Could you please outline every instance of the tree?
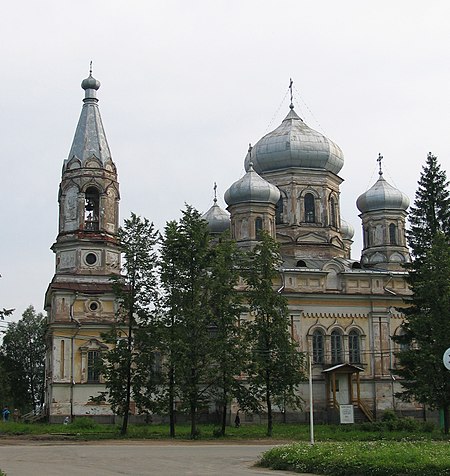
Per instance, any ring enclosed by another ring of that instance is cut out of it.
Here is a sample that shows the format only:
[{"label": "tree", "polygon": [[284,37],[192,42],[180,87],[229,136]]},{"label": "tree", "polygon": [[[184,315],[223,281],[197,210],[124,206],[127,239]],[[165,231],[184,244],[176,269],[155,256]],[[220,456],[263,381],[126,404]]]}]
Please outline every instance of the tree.
[{"label": "tree", "polygon": [[232,398],[236,398],[241,408],[256,408],[256,403],[251,397],[241,376],[247,356],[246,347],[242,341],[242,334],[239,324],[240,315],[243,309],[241,295],[237,289],[239,279],[242,256],[235,242],[231,240],[228,234],[223,234],[217,243],[213,244],[209,283],[210,293],[210,302],[212,317],[211,327],[215,350],[210,368],[211,372],[210,380],[213,384],[213,394],[217,403],[221,409],[220,434],[225,436],[228,405]]},{"label": "tree", "polygon": [[46,348],[45,341],[45,332],[46,328],[45,319],[41,312],[37,314],[33,306],[29,306],[24,312],[21,319],[16,323],[10,323],[4,336],[1,348],[3,372],[7,374],[7,379],[14,406],[19,408],[23,411],[32,408],[37,411],[43,401],[44,383],[44,365]]},{"label": "tree", "polygon": [[167,336],[168,364],[171,397],[172,412],[174,393],[177,391],[183,405],[189,413],[191,422],[191,438],[196,438],[198,433],[197,428],[198,412],[207,401],[210,384],[208,380],[214,350],[210,332],[212,320],[210,308],[210,294],[209,289],[211,257],[210,237],[206,222],[195,208],[188,206],[182,212],[182,218],[177,222],[169,222],[165,229],[161,253],[161,282],[165,297],[165,309]]},{"label": "tree", "polygon": [[402,384],[404,389],[398,396],[407,401],[414,399],[433,408],[437,408],[443,411],[444,417],[444,430],[447,435],[449,431],[450,386],[450,372],[443,365],[442,358],[445,351],[449,346],[450,326],[450,246],[449,239],[441,232],[437,232],[429,250],[424,253],[421,261],[421,265],[414,270],[414,278],[411,282],[411,289],[413,293],[410,307],[401,310],[406,314],[406,319],[402,327],[404,332],[394,339],[400,344],[402,350],[397,354],[399,366],[397,372],[403,379]]},{"label": "tree", "polygon": [[404,378],[402,382],[404,390],[398,395],[405,400],[415,399],[434,408],[438,408],[444,410],[444,431],[449,432],[450,374],[443,366],[442,356],[449,343],[450,319],[450,191],[445,172],[441,170],[436,157],[429,153],[419,181],[414,204],[410,211],[410,229],[407,234],[413,260],[407,265],[409,285],[413,295],[404,302],[409,306],[401,310],[407,315],[402,327],[402,333],[393,339],[402,346],[398,355],[399,368],[397,373]]},{"label": "tree", "polygon": [[413,260],[412,266],[413,268],[418,266],[426,253],[431,247],[434,237],[439,230],[450,237],[450,196],[449,183],[447,180],[445,171],[442,170],[435,156],[430,152],[427,157],[426,164],[423,168],[416,193],[414,204],[410,209],[408,218],[409,218],[410,227],[407,233],[408,243],[410,247]]},{"label": "tree", "polygon": [[155,247],[158,240],[158,232],[154,230],[154,224],[132,213],[130,217],[118,231],[118,242],[124,258],[122,274],[112,276],[113,288],[119,304],[115,324],[109,333],[102,337],[113,346],[103,357],[102,371],[109,391],[109,399],[113,411],[123,417],[121,434],[126,434],[132,396],[141,410],[148,410],[152,400],[148,396],[153,394],[158,388],[158,373],[154,364],[156,344],[153,330],[156,324],[157,281],[156,268],[157,263]]},{"label": "tree", "polygon": [[248,303],[252,316],[246,323],[246,340],[251,351],[251,358],[247,370],[247,379],[250,389],[256,397],[264,401],[268,419],[267,435],[272,437],[273,421],[273,402],[288,402],[293,407],[300,407],[301,401],[296,392],[296,388],[304,378],[303,372],[304,362],[303,355],[297,351],[296,344],[290,336],[289,329],[287,299],[280,293],[282,289],[276,290],[273,283],[279,276],[279,268],[281,261],[278,244],[266,233],[261,233],[258,243],[250,254],[247,269],[244,275],[248,286],[247,297]]}]

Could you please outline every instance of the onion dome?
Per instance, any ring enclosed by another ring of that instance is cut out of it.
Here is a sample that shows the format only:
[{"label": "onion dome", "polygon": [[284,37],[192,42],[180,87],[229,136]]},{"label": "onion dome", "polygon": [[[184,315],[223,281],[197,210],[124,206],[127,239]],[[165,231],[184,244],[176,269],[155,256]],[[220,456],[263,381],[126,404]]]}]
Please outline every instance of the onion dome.
[{"label": "onion dome", "polygon": [[228,213],[220,207],[217,203],[217,199],[214,197],[214,203],[208,211],[204,214],[203,214],[202,218],[207,221],[210,233],[222,233],[230,228],[230,217]]},{"label": "onion dome", "polygon": [[375,184],[367,191],[358,197],[356,204],[361,213],[379,210],[397,210],[406,211],[409,206],[409,198],[404,193],[390,185],[383,177],[381,169],[379,172],[379,178]]},{"label": "onion dome", "polygon": [[276,205],[280,197],[280,192],[277,187],[269,183],[254,171],[252,162],[250,162],[247,173],[240,179],[233,184],[231,186],[225,193],[224,199],[229,206],[241,203],[268,203]]},{"label": "onion dome", "polygon": [[81,84],[82,89],[86,90],[91,89],[98,90],[100,87],[101,83],[96,79],[92,76],[92,72],[91,71],[89,77],[83,80]]},{"label": "onion dome", "polygon": [[294,110],[294,106],[290,104],[291,110],[278,128],[264,136],[253,147],[251,160],[249,153],[245,160],[245,169],[248,170],[250,161],[252,161],[255,169],[258,173],[262,173],[294,168],[322,169],[337,174],[342,169],[344,162],[343,154],[339,146],[318,132],[307,126]]},{"label": "onion dome", "polygon": [[352,240],[354,235],[354,230],[353,226],[341,218],[341,226],[340,230],[343,238],[345,240]]}]

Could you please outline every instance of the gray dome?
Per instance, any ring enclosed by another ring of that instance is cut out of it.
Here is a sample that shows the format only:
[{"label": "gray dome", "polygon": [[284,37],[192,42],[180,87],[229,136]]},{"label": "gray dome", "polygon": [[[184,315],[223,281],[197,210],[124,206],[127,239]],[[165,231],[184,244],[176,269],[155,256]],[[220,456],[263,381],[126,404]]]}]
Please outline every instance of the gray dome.
[{"label": "gray dome", "polygon": [[357,208],[363,213],[378,210],[393,210],[391,209],[406,211],[409,206],[409,198],[404,193],[390,185],[383,177],[381,172],[380,176],[376,183],[367,191],[358,197],[357,202]]},{"label": "gray dome", "polygon": [[352,239],[354,235],[354,230],[353,226],[341,218],[341,233],[343,237],[343,239],[348,240],[352,240]]},{"label": "gray dome", "polygon": [[252,153],[247,155],[245,161],[245,169],[248,170],[250,159],[253,163],[255,170],[259,173],[282,170],[289,168],[302,168],[323,169],[338,175],[344,164],[343,154],[340,148],[333,142],[318,132],[308,127],[296,113],[291,104],[291,110],[280,126],[260,139],[252,149]]},{"label": "gray dome", "polygon": [[99,81],[96,79],[90,74],[88,78],[84,79],[81,84],[82,89],[87,90],[87,89],[91,89],[98,90],[100,87],[100,81]]},{"label": "gray dome", "polygon": [[280,192],[277,187],[271,184],[265,180],[254,171],[252,163],[250,163],[247,173],[227,190],[224,197],[226,202],[229,206],[241,203],[255,202],[260,203],[269,203],[276,205],[280,197]]},{"label": "gray dome", "polygon": [[208,222],[208,228],[211,233],[221,233],[229,229],[230,225],[230,215],[217,204],[217,200],[215,198],[214,203],[211,208],[201,217]]}]

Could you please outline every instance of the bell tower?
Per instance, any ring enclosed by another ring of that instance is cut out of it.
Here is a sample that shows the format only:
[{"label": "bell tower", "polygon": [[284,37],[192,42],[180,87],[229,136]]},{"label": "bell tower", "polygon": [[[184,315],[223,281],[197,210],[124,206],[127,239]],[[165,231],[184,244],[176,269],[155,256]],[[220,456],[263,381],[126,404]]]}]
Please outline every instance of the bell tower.
[{"label": "bell tower", "polygon": [[120,253],[116,239],[119,220],[119,187],[116,170],[106,138],[96,96],[101,83],[93,77],[91,68],[89,77],[81,82],[81,86],[85,93],[82,109],[68,158],[64,160],[58,198],[59,204],[59,234],[51,248],[55,255],[55,273],[45,297],[48,325],[48,339],[46,387],[46,409],[50,421],[58,421],[62,418],[109,411],[100,407],[95,409],[88,399],[104,390],[103,379],[95,367],[101,352],[107,348],[101,341],[101,334],[107,331],[115,316],[116,303],[110,280],[111,274],[120,274]]}]

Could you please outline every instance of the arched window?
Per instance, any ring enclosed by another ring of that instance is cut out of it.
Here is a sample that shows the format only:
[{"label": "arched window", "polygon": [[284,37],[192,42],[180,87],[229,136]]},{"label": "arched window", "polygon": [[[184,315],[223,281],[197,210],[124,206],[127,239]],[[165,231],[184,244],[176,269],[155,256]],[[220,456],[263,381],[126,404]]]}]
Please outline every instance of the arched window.
[{"label": "arched window", "polygon": [[85,224],[84,229],[88,231],[99,231],[99,191],[94,187],[88,187],[85,193],[85,217],[84,215]]},{"label": "arched window", "polygon": [[337,227],[336,208],[336,204],[334,198],[331,198],[330,201],[330,223],[332,227]]},{"label": "arched window", "polygon": [[305,261],[303,260],[298,260],[296,264],[297,267],[307,267],[307,265]]},{"label": "arched window", "polygon": [[313,348],[313,363],[318,364],[323,364],[324,362],[324,336],[323,332],[319,330],[315,330],[313,334],[312,346]]},{"label": "arched window", "polygon": [[304,197],[305,222],[310,223],[314,223],[315,221],[315,210],[314,197],[311,193],[307,193]]},{"label": "arched window", "polygon": [[342,334],[338,330],[334,330],[331,334],[331,358],[332,364],[339,364],[343,362],[343,345]]},{"label": "arched window", "polygon": [[389,226],[389,240],[390,244],[396,245],[397,243],[397,232],[396,225],[392,223]]},{"label": "arched window", "polygon": [[255,220],[255,231],[257,237],[260,231],[261,232],[263,228],[263,221],[261,217],[257,217]]},{"label": "arched window", "polygon": [[100,351],[88,351],[87,356],[87,383],[98,383],[100,380],[100,369],[99,367],[101,362]]},{"label": "arched window", "polygon": [[361,361],[361,354],[360,335],[358,331],[352,330],[349,334],[348,338],[349,348],[349,362],[353,364],[360,363]]},{"label": "arched window", "polygon": [[283,198],[282,195],[277,203],[275,213],[276,224],[280,224],[283,223]]}]

